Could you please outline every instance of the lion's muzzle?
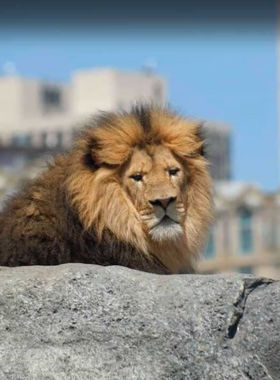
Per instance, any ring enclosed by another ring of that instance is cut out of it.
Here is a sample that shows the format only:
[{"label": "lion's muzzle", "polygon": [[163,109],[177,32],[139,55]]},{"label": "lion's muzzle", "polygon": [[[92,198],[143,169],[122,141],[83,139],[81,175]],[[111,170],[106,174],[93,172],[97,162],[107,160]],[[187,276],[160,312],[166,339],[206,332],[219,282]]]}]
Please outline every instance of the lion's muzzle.
[{"label": "lion's muzzle", "polygon": [[149,200],[149,203],[154,206],[157,206],[155,205],[161,206],[165,211],[170,203],[175,201],[176,199],[176,197],[168,197],[170,198],[166,198],[151,200]]}]

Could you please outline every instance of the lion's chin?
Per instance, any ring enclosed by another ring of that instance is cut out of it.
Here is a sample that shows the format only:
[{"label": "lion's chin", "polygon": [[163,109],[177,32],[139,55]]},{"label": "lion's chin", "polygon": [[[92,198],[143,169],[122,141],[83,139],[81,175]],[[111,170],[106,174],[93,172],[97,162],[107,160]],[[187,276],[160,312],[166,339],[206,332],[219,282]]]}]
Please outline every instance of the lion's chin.
[{"label": "lion's chin", "polygon": [[161,222],[152,228],[149,232],[150,235],[153,240],[157,242],[161,242],[173,240],[177,240],[183,233],[183,229],[181,225],[167,216],[165,216],[161,221]]}]

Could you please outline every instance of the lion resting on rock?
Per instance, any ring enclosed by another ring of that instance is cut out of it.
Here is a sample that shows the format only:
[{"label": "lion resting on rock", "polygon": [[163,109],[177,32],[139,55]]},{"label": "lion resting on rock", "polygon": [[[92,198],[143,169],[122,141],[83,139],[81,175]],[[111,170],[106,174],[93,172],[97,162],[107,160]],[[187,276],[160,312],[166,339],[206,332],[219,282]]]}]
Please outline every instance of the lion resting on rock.
[{"label": "lion resting on rock", "polygon": [[0,265],[5,266],[36,265],[54,265],[72,262],[88,263],[102,265],[120,265],[139,270],[161,274],[190,273],[195,271],[195,261],[204,247],[212,214],[212,185],[208,170],[208,164],[203,152],[203,141],[201,136],[199,123],[183,118],[171,110],[150,106],[137,105],[130,112],[112,113],[102,113],[81,131],[71,151],[55,158],[53,163],[36,178],[24,186],[18,193],[7,200],[0,215]]}]

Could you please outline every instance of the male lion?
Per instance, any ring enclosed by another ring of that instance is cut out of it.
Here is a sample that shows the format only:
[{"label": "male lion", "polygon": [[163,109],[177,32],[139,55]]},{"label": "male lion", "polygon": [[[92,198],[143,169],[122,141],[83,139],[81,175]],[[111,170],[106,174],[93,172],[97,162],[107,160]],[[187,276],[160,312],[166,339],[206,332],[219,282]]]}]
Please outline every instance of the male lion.
[{"label": "male lion", "polygon": [[120,265],[139,270],[161,274],[190,273],[195,271],[195,260],[204,246],[212,214],[212,188],[207,161],[203,153],[203,143],[199,123],[181,117],[171,110],[150,106],[137,105],[130,112],[112,113],[101,113],[90,125],[82,130],[71,151],[55,158],[54,163],[7,201],[0,215],[0,265],[10,266],[31,265],[54,265],[71,262],[89,263],[101,265]]}]

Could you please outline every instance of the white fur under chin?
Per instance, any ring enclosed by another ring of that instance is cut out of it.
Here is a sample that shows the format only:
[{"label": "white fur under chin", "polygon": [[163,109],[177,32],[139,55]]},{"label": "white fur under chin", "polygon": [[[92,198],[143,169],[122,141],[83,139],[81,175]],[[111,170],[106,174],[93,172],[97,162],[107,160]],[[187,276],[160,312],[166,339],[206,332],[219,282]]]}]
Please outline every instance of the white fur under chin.
[{"label": "white fur under chin", "polygon": [[150,235],[154,241],[160,242],[168,240],[175,240],[179,238],[182,234],[183,233],[183,229],[180,224],[177,223],[171,219],[167,217],[164,217],[161,222],[151,229],[149,232]]}]

